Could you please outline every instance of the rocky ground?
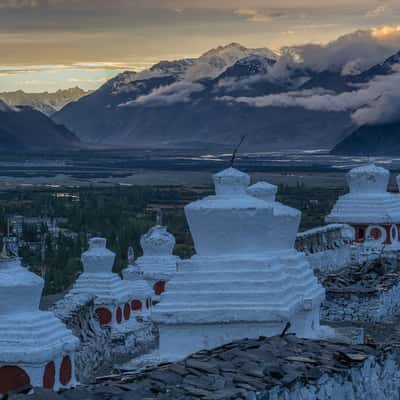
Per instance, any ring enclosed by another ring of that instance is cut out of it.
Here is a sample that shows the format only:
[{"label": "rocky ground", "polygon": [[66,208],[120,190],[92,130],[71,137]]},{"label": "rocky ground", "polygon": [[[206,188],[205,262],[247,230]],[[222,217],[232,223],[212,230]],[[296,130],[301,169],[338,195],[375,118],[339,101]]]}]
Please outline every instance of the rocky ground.
[{"label": "rocky ground", "polygon": [[[165,399],[177,400],[192,399],[244,399],[248,400],[255,399],[338,399],[344,397],[331,397],[336,391],[339,396],[343,387],[348,393],[347,399],[365,399],[373,397],[353,397],[370,392],[378,398],[396,399],[392,395],[398,388],[388,384],[388,380],[397,381],[398,368],[387,349],[378,349],[374,346],[356,345],[351,346],[337,343],[303,340],[289,335],[255,340],[244,340],[209,351],[200,352],[183,361],[171,364],[165,364],[136,373],[130,372],[97,379],[97,384],[84,386],[57,394],[37,389],[30,399],[72,400],[79,399],[95,400],[118,399],[124,400]],[[14,395],[9,398],[16,400],[23,400],[25,395]],[[314,393],[315,397],[297,397],[301,394]]]},{"label": "rocky ground", "polygon": [[400,280],[400,271],[396,263],[392,263],[387,260],[378,259],[378,260],[366,263],[360,266],[355,264],[335,273],[330,274],[320,279],[327,292],[327,295],[340,294],[372,295],[389,289],[398,284]]},{"label": "rocky ground", "polygon": [[327,321],[336,321],[334,322],[346,321],[383,322],[397,314],[400,304],[400,271],[398,257],[393,258],[384,256],[372,261],[365,262],[360,265],[354,264],[334,273],[319,276],[320,281],[326,290],[326,298],[321,307],[321,318]]}]

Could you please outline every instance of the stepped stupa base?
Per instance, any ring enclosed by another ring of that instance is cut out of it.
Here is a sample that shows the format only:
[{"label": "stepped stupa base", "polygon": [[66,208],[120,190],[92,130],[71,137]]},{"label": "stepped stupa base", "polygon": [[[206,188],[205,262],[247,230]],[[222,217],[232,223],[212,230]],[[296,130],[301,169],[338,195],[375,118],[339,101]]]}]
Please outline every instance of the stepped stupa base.
[{"label": "stepped stupa base", "polygon": [[319,339],[333,336],[332,330],[320,326],[320,303],[324,298],[324,294],[303,254],[291,250],[250,257],[202,257],[196,256],[179,264],[176,276],[170,281],[168,290],[162,297],[161,303],[153,309],[153,318],[158,324],[160,335],[160,357],[164,360],[173,361],[181,359],[197,351],[214,348],[244,338],[268,337],[278,335],[285,331],[296,334],[299,338]]}]

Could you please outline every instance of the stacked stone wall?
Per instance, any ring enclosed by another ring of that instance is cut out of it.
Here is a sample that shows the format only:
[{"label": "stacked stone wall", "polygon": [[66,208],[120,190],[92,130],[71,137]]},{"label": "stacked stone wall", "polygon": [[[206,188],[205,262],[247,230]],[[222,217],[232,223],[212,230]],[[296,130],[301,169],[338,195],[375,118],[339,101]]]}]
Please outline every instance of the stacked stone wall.
[{"label": "stacked stone wall", "polygon": [[73,334],[79,338],[81,343],[76,354],[76,372],[80,382],[89,382],[99,375],[106,374],[111,372],[115,364],[126,362],[133,358],[149,351],[156,346],[157,339],[153,324],[148,321],[142,321],[124,331],[116,333],[106,326],[102,326],[95,311],[95,307],[94,298],[90,295],[80,295],[76,296],[68,295],[54,305],[53,310],[56,316],[63,321],[68,328],[72,330]]},{"label": "stacked stone wall", "polygon": [[304,252],[313,269],[321,273],[327,273],[342,269],[351,263],[353,256],[353,251],[350,239],[344,235],[345,225],[337,224],[333,224],[313,229],[298,234],[296,241],[296,249],[301,252]]},{"label": "stacked stone wall", "polygon": [[399,312],[400,304],[400,283],[389,290],[380,293],[376,291],[373,295],[368,295],[345,293],[336,294],[328,293],[326,301],[321,304],[321,319],[327,321],[354,321],[377,322],[383,321]]}]

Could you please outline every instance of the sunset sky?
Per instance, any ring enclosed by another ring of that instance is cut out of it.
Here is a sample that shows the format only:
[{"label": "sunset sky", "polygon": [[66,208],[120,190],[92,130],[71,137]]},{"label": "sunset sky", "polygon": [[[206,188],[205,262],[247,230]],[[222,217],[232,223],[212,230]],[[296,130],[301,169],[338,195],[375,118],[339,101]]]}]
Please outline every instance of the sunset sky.
[{"label": "sunset sky", "polygon": [[172,0],[0,0],[0,91],[10,91],[20,89],[27,91],[49,91],[76,86],[91,90],[119,72],[129,69],[140,70],[162,60],[197,56],[211,48],[232,42],[238,42],[248,47],[269,47],[276,50],[283,46],[308,43],[325,43],[347,33],[383,26],[400,26],[400,0],[358,0]]}]

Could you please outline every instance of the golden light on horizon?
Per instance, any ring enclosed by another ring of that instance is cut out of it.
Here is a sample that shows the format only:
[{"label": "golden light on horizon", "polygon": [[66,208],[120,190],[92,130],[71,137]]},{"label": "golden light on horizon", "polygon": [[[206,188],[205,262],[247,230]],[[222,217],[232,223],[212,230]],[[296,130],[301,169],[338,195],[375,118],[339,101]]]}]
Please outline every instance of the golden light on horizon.
[{"label": "golden light on horizon", "polygon": [[398,26],[384,26],[376,27],[371,29],[372,35],[374,38],[381,39],[385,39],[386,37],[400,33],[400,25],[396,25]]}]

